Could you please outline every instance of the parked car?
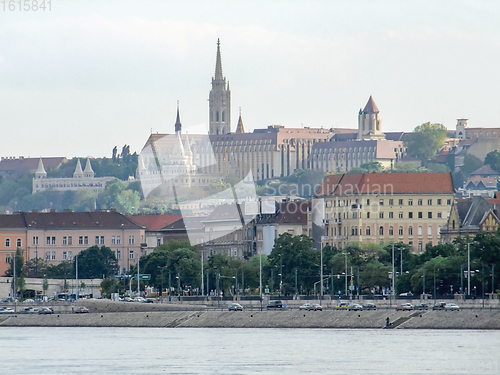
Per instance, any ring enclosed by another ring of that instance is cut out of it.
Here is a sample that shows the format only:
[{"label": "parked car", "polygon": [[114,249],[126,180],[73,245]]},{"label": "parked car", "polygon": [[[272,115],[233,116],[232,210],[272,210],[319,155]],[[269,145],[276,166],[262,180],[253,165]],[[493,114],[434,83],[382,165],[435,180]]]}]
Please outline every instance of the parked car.
[{"label": "parked car", "polygon": [[27,299],[22,302],[24,303],[32,303],[36,302],[32,299]]},{"label": "parked car", "polygon": [[318,304],[314,304],[310,310],[318,311],[322,311],[322,306]]},{"label": "parked car", "polygon": [[230,303],[228,306],[228,310],[231,311],[243,311],[243,306],[238,303]]},{"label": "parked car", "polygon": [[459,311],[460,309],[460,307],[454,303],[446,303],[444,307],[445,310],[454,310]]},{"label": "parked car", "polygon": [[348,310],[351,311],[361,311],[363,310],[363,306],[359,304],[355,303],[351,303],[350,305],[349,303]]},{"label": "parked car", "polygon": [[364,311],[365,310],[376,310],[377,308],[375,304],[371,303],[367,303],[362,305]]},{"label": "parked car", "polygon": [[53,312],[52,308],[46,307],[42,307],[38,309],[38,314],[40,315],[49,314],[53,314]]},{"label": "parked car", "polygon": [[268,302],[267,306],[267,310],[272,309],[282,309],[283,307],[283,305],[281,300],[276,300]]},{"label": "parked car", "polygon": [[146,299],[142,297],[138,296],[139,297],[135,297],[133,300],[133,302],[146,302]]},{"label": "parked car", "polygon": [[77,307],[76,307],[74,312],[77,313],[89,313],[89,309],[84,306],[79,306]]},{"label": "parked car", "polygon": [[340,302],[336,307],[336,309],[348,309],[349,305],[349,303],[345,302]]},{"label": "parked car", "polygon": [[0,309],[0,313],[13,313],[15,312],[13,308],[7,307],[3,307],[5,308]]},{"label": "parked car", "polygon": [[0,302],[14,302],[14,299],[11,297],[5,297],[1,299]]},{"label": "parked car", "polygon": [[153,298],[147,298],[142,302],[147,303],[154,303],[155,301],[155,299]]},{"label": "parked car", "polygon": [[428,310],[429,306],[428,304],[424,303],[418,303],[414,305],[413,309],[416,310]]},{"label": "parked car", "polygon": [[409,297],[413,296],[413,293],[411,292],[403,292],[405,293],[400,293],[399,296],[404,297]]},{"label": "parked car", "polygon": [[409,311],[413,310],[413,305],[410,303],[405,303],[398,305],[396,309],[398,311]]}]

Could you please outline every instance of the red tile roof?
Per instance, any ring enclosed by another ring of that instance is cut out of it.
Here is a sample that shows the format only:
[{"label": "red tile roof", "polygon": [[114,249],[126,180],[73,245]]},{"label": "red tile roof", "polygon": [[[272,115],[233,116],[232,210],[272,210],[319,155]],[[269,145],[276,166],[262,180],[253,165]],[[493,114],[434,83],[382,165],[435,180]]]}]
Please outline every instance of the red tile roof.
[{"label": "red tile roof", "polygon": [[151,230],[155,230],[160,229],[169,224],[181,218],[181,215],[136,215],[129,217],[134,221],[139,224],[146,227]]},{"label": "red tile roof", "polygon": [[349,195],[372,194],[454,194],[455,191],[453,185],[452,178],[450,173],[372,173],[368,174],[345,174],[340,176],[340,181],[333,192],[332,185],[336,183],[333,177],[339,178],[339,176],[330,176],[324,179],[322,186],[318,190],[316,195]]}]

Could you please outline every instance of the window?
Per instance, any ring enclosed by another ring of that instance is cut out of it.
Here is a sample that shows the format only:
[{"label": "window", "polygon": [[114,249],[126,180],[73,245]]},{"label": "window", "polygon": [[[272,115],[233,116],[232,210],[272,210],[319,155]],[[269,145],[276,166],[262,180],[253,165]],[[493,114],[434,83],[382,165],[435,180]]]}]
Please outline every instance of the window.
[{"label": "window", "polygon": [[50,237],[46,237],[46,244],[49,245],[50,245]]},{"label": "window", "polygon": [[372,234],[370,233],[371,231],[370,226],[367,226],[366,229],[366,235],[370,236],[368,235]]},{"label": "window", "polygon": [[116,236],[116,244],[120,244],[121,242],[121,236]]},{"label": "window", "polygon": [[354,236],[354,227],[351,227],[351,235]]},{"label": "window", "polygon": [[384,215],[384,213],[383,212],[379,212],[379,218],[383,219]]},{"label": "window", "polygon": [[357,212],[353,212],[352,214],[352,218],[355,219],[357,218]]},{"label": "window", "polygon": [[56,253],[57,252],[53,251],[51,253],[51,260],[56,260]]},{"label": "window", "polygon": [[413,235],[413,230],[412,226],[409,226],[408,229],[408,235],[411,236]]},{"label": "window", "polygon": [[39,243],[39,241],[38,236],[33,236],[32,240],[32,244],[34,245],[38,245]]},{"label": "window", "polygon": [[423,213],[422,212],[418,212],[418,217],[419,219],[423,218]]},{"label": "window", "polygon": [[51,256],[51,252],[49,251],[47,252],[46,253],[46,261],[50,261]]},{"label": "window", "polygon": [[413,217],[413,212],[409,212],[408,214],[408,218],[412,219]]},{"label": "window", "polygon": [[447,199],[447,205],[451,205],[451,199]]},{"label": "window", "polygon": [[367,219],[371,218],[370,217],[370,212],[367,212],[366,215],[367,215]]},{"label": "window", "polygon": [[384,231],[384,230],[383,226],[380,226],[379,229],[379,235],[383,235]]},{"label": "window", "polygon": [[423,203],[422,199],[418,199],[418,204],[420,207]]},{"label": "window", "polygon": [[72,236],[68,236],[68,245],[72,245]]},{"label": "window", "polygon": [[398,234],[399,232],[399,236],[402,236],[403,234],[403,228],[401,225],[399,228]]},{"label": "window", "polygon": [[437,218],[442,218],[442,213],[440,212],[437,213]]},{"label": "window", "polygon": [[430,205],[432,205],[432,199],[428,199],[428,200],[427,204]]},{"label": "window", "polygon": [[413,200],[411,199],[408,200],[408,205],[411,206],[413,205]]},{"label": "window", "polygon": [[370,199],[367,199],[366,201],[366,205],[369,206],[370,204]]},{"label": "window", "polygon": [[418,243],[418,251],[421,252],[422,252],[422,243],[420,240]]},{"label": "window", "polygon": [[432,227],[430,224],[428,227],[428,235],[431,236],[432,236]]},{"label": "window", "polygon": [[18,238],[16,244],[17,247],[20,248],[22,247],[22,242],[21,238]]},{"label": "window", "polygon": [[8,237],[5,241],[5,247],[10,247],[10,240]]},{"label": "window", "polygon": [[409,241],[408,244],[410,251],[413,251],[413,241]]},{"label": "window", "polygon": [[402,206],[403,204],[403,199],[399,199],[399,205]]},{"label": "window", "polygon": [[379,201],[379,205],[382,206],[384,205],[384,199],[380,199]]},{"label": "window", "polygon": [[117,260],[121,259],[121,251],[119,250],[116,251],[116,256]]},{"label": "window", "polygon": [[104,236],[100,236],[100,244],[103,245],[105,244],[105,237]]},{"label": "window", "polygon": [[129,252],[129,259],[134,259],[134,252],[135,251],[131,250]]},{"label": "window", "polygon": [[82,245],[83,243],[83,236],[79,236],[79,244]]},{"label": "window", "polygon": [[403,219],[403,212],[399,212],[398,217],[399,219]]},{"label": "window", "polygon": [[67,255],[69,260],[73,259],[72,258],[72,251],[68,251],[67,254],[69,255]]},{"label": "window", "polygon": [[84,244],[87,245],[89,240],[88,237],[89,236],[84,236]]},{"label": "window", "polygon": [[51,243],[52,245],[56,245],[56,238],[54,235],[51,239]]},{"label": "window", "polygon": [[389,205],[392,206],[394,202],[394,200],[393,199],[389,199]]},{"label": "window", "polygon": [[67,252],[65,251],[63,251],[62,256],[62,260],[67,260]]},{"label": "window", "polygon": [[423,230],[422,226],[419,226],[418,229],[418,235],[421,236],[422,236],[423,232]]},{"label": "window", "polygon": [[99,236],[95,236],[95,245],[99,245]]},{"label": "window", "polygon": [[62,245],[67,245],[67,236],[63,236],[62,239]]},{"label": "window", "polygon": [[437,199],[437,205],[442,205],[442,200],[441,199]]},{"label": "window", "polygon": [[116,236],[112,236],[111,239],[111,244],[116,244]]},{"label": "window", "polygon": [[432,212],[428,212],[428,218],[432,218]]},{"label": "window", "polygon": [[11,261],[12,257],[11,259],[11,254],[6,254],[5,257],[5,263],[6,263],[10,264],[12,260]]},{"label": "window", "polygon": [[394,233],[393,228],[391,225],[389,228],[389,235],[392,236],[393,236]]},{"label": "window", "polygon": [[389,218],[391,218],[392,220],[393,216],[393,212],[389,212]]},{"label": "window", "polygon": [[157,238],[157,246],[160,246],[161,244],[161,238]]},{"label": "window", "polygon": [[134,244],[135,242],[134,236],[132,234],[131,236],[130,234],[128,243],[130,244]]}]

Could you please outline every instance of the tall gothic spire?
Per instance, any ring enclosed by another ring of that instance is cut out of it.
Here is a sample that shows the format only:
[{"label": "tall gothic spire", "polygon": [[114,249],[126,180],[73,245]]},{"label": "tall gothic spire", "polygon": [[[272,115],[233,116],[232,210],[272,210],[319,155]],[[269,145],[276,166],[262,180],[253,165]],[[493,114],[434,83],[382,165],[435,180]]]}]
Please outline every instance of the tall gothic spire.
[{"label": "tall gothic spire", "polygon": [[223,80],[223,76],[221,60],[220,45],[220,41],[218,38],[217,43],[217,54],[216,61],[215,74],[214,79],[217,80]]},{"label": "tall gothic spire", "polygon": [[175,126],[175,132],[176,134],[181,132],[181,130],[182,126],[180,121],[179,106],[179,101],[177,101],[177,116]]},{"label": "tall gothic spire", "polygon": [[245,132],[243,123],[241,115],[241,109],[240,107],[239,114],[239,119],[238,124],[236,129],[236,133],[243,133]]}]

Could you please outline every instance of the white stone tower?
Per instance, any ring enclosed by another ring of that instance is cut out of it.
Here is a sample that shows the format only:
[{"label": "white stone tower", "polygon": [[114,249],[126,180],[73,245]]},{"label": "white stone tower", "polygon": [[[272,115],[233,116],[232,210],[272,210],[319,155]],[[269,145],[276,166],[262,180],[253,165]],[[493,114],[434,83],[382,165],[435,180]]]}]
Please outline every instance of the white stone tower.
[{"label": "white stone tower", "polygon": [[370,97],[364,109],[359,111],[358,118],[358,139],[382,139],[386,137],[382,131],[381,122],[379,116],[379,111],[371,96]]},{"label": "white stone tower", "polygon": [[466,139],[466,130],[468,127],[468,119],[462,119],[464,118],[460,119],[457,119],[456,131],[456,135],[455,137],[459,139]]},{"label": "white stone tower", "polygon": [[231,132],[231,128],[230,119],[231,115],[230,108],[230,96],[229,81],[226,85],[226,79],[223,75],[222,69],[220,49],[220,42],[218,38],[217,45],[217,53],[216,60],[215,75],[212,79],[212,87],[209,96],[209,134],[226,134]]}]

